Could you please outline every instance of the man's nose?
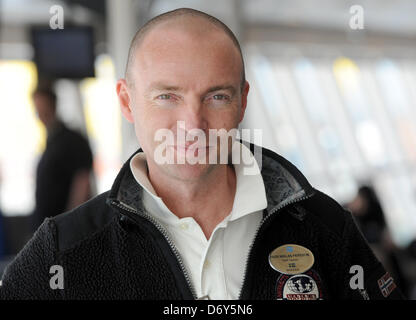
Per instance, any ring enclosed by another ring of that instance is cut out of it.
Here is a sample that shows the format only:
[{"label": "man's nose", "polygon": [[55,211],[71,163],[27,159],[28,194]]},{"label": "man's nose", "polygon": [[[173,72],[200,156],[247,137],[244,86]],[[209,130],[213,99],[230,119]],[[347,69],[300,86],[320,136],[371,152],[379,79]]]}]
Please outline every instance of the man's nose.
[{"label": "man's nose", "polygon": [[182,116],[182,120],[185,121],[185,127],[186,131],[194,129],[200,129],[205,131],[207,129],[208,125],[206,117],[206,113],[204,109],[203,104],[200,100],[195,98],[188,102],[185,106]]}]

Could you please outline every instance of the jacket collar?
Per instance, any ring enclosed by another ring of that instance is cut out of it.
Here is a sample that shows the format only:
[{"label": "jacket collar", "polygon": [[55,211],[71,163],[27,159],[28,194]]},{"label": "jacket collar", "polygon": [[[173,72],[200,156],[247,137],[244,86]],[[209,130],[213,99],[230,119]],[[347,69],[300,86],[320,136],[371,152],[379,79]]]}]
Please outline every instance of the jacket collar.
[{"label": "jacket collar", "polygon": [[[279,208],[293,202],[299,201],[304,198],[308,198],[314,194],[314,189],[302,173],[290,162],[281,156],[268,149],[262,148],[262,168],[261,172],[265,185],[268,205],[266,211],[270,213]],[[258,148],[260,148],[252,144],[250,145]]]},{"label": "jacket collar", "polygon": [[[255,145],[247,142],[243,142],[254,154],[260,168],[265,187],[268,206],[265,210],[265,214],[269,214],[282,207],[290,203],[302,200],[304,198],[308,198],[314,194],[314,190],[302,173],[292,164],[284,158],[270,150]],[[108,202],[116,201],[124,204],[125,206],[130,207],[136,211],[143,211],[142,201],[143,190],[141,186],[136,182],[130,169],[130,160],[136,153],[143,152],[140,148],[127,160],[121,169],[114,182],[109,194]],[[259,163],[260,159],[255,155],[261,155],[261,163]]]}]

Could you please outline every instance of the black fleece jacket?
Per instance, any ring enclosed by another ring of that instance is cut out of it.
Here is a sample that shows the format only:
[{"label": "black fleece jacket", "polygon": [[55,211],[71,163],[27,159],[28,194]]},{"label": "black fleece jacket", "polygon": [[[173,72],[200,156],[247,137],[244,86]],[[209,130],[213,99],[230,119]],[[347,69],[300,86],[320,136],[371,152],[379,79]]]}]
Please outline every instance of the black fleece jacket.
[{"label": "black fleece jacket", "polygon": [[[111,189],[73,210],[45,220],[31,239],[5,270],[0,291],[0,299],[196,299],[195,294],[180,256],[166,231],[144,210],[141,199],[143,190],[134,180],[129,166],[130,158],[122,168]],[[262,149],[261,173],[265,184],[268,206],[264,211],[264,217],[250,250],[240,299],[247,299],[401,299],[402,295],[373,253],[357,228],[350,214],[331,198],[311,187],[305,177],[287,160],[267,149]],[[314,257],[314,265],[308,270],[297,276],[281,274],[269,265],[269,254],[276,248],[286,244],[297,244],[310,250]],[[349,271],[354,264],[363,267],[364,288],[352,289],[349,282],[354,275]],[[57,275],[54,265],[61,267],[63,289],[50,287]]]}]

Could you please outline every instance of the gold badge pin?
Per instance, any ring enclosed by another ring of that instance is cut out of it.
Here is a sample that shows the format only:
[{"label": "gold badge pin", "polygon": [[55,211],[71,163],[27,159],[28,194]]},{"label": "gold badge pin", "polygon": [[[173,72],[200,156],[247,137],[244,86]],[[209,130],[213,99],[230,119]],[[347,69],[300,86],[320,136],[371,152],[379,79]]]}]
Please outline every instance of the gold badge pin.
[{"label": "gold badge pin", "polygon": [[312,252],[308,249],[302,246],[294,244],[285,244],[275,249],[270,253],[269,258],[269,262],[271,267],[277,271],[281,273],[290,275],[299,274],[307,271],[313,266],[314,262],[314,257]]}]

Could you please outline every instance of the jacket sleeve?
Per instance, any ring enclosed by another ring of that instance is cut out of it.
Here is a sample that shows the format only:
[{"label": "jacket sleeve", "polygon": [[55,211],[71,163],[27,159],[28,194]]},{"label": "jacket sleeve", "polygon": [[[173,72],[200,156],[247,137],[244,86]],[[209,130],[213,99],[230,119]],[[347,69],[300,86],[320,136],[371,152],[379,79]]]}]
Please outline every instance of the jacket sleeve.
[{"label": "jacket sleeve", "polygon": [[50,218],[45,220],[32,237],[14,259],[6,268],[2,278],[2,282],[0,288],[0,300],[47,299],[59,299],[61,290],[57,289],[52,289],[50,283],[55,273],[50,273],[51,268],[55,263],[56,242],[55,239],[54,225]]},{"label": "jacket sleeve", "polygon": [[342,272],[344,280],[344,298],[349,299],[379,300],[390,299],[405,299],[391,275],[385,269],[376,257],[362,234],[359,230],[352,216],[349,212],[345,211],[346,222],[343,231],[344,259],[340,259],[343,261]]}]

